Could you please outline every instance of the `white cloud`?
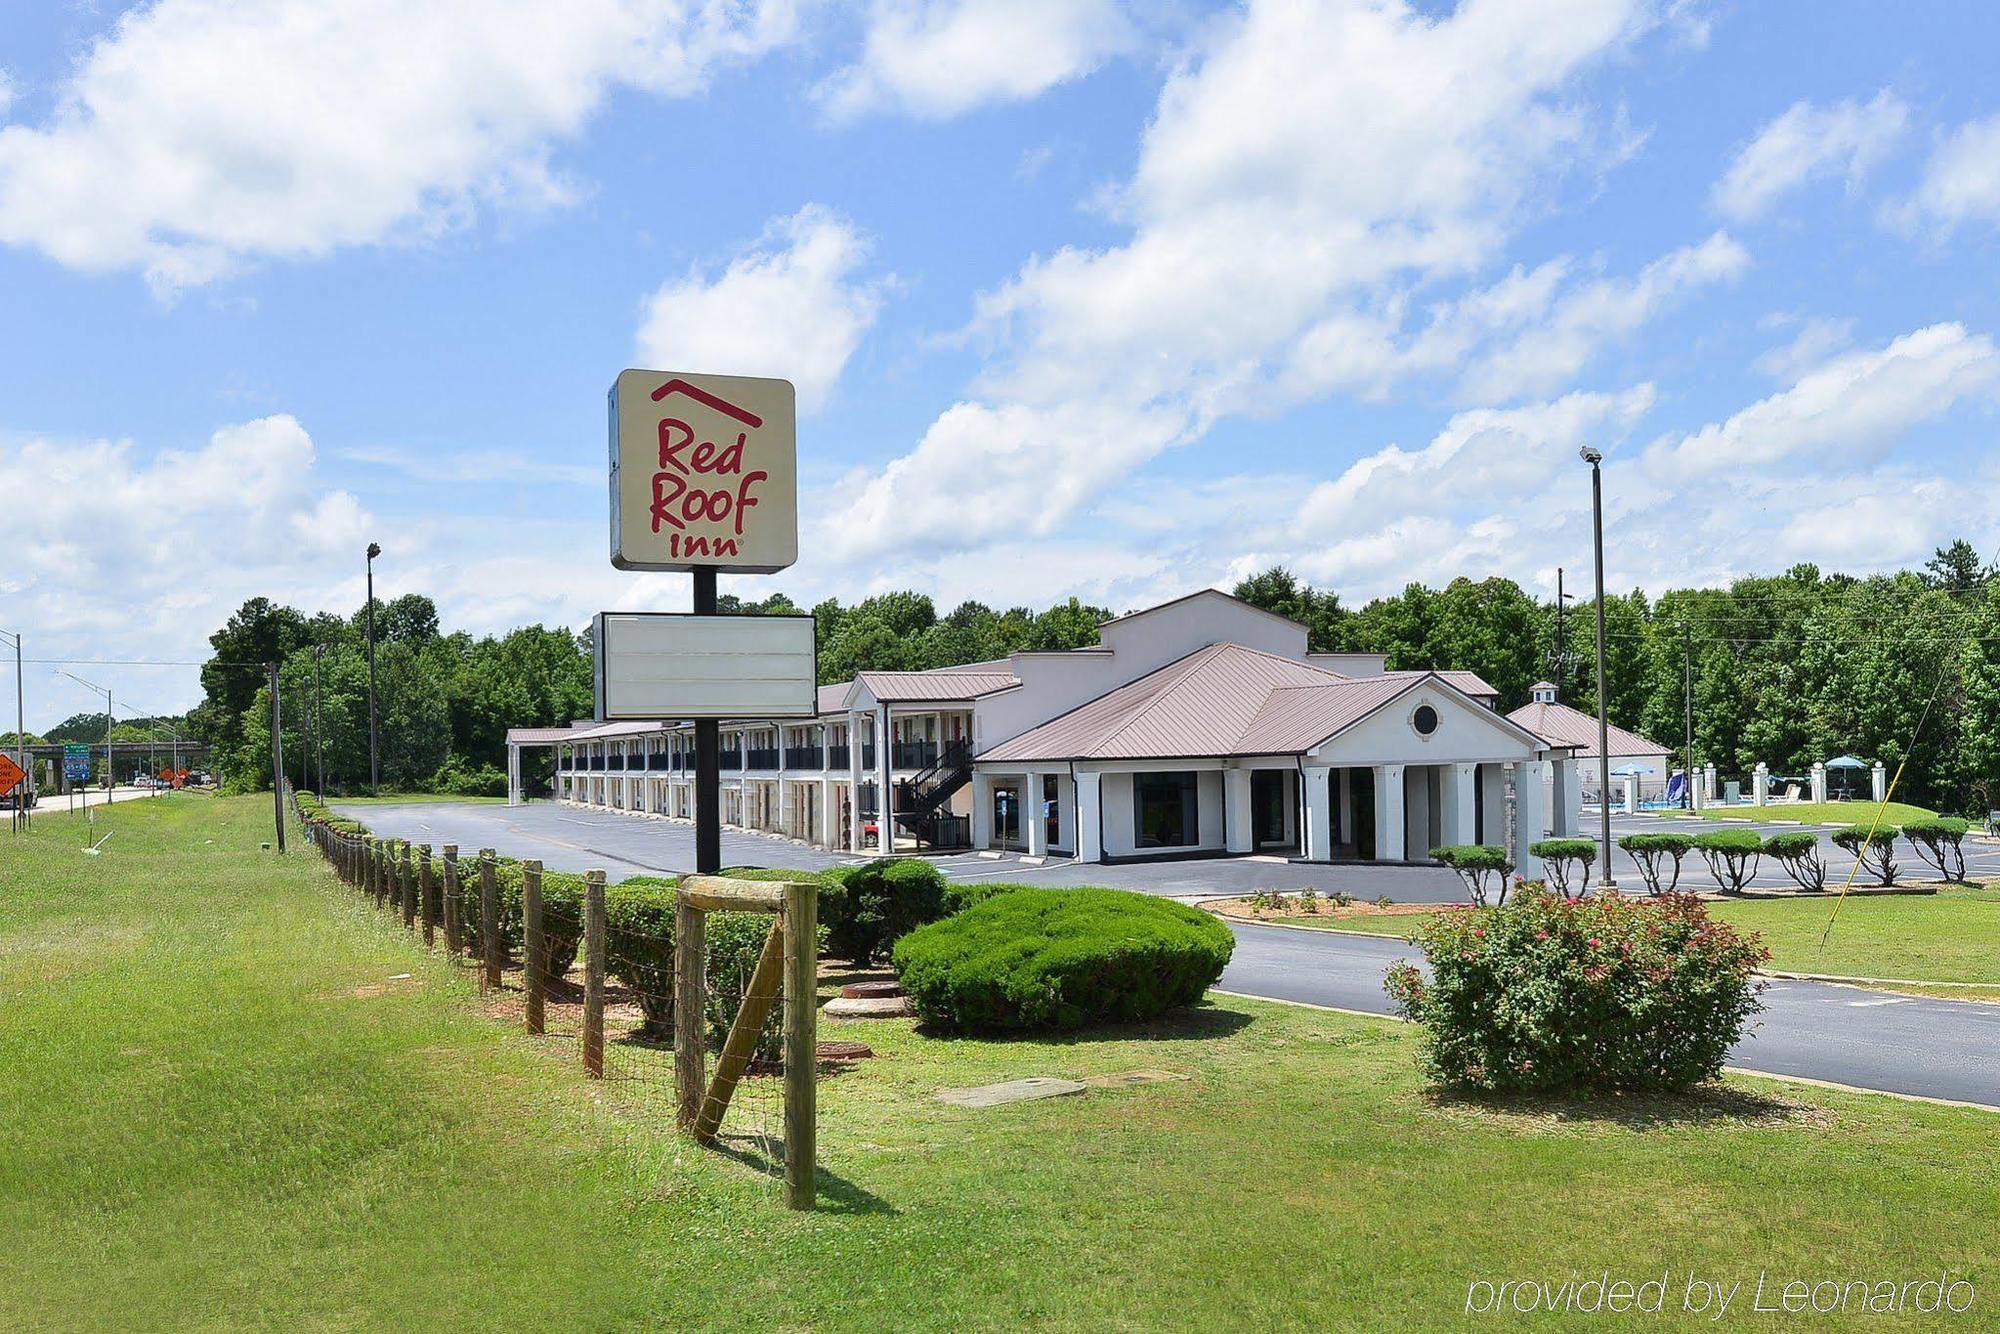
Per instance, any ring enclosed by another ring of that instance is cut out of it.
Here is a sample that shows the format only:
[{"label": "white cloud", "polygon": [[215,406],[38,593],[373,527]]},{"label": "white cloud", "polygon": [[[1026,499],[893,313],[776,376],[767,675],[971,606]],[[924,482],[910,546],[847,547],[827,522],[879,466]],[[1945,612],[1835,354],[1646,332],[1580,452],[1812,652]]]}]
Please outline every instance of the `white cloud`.
[{"label": "white cloud", "polygon": [[1499,402],[1558,388],[1612,342],[1632,334],[1654,316],[1698,287],[1734,280],[1750,266],[1749,253],[1725,233],[1717,232],[1699,245],[1682,247],[1649,264],[1632,280],[1600,278],[1566,292],[1554,306],[1547,320],[1528,328],[1508,343],[1475,360],[1462,377],[1461,392],[1467,399]]},{"label": "white cloud", "polygon": [[1789,382],[1850,346],[1855,322],[1852,318],[1810,318],[1806,319],[1780,314],[1771,316],[1760,322],[1760,327],[1773,329],[1797,325],[1797,332],[1789,342],[1769,349],[1753,362],[1753,368],[1778,380]]},{"label": "white cloud", "polygon": [[252,259],[316,257],[336,248],[448,230],[495,200],[536,206],[563,202],[575,193],[549,162],[553,143],[576,132],[615,84],[672,96],[698,92],[716,66],[757,56],[792,35],[791,0],[568,0],[359,0],[331,6],[308,0],[162,0],[127,13],[83,55],[44,124],[0,126],[0,241],[37,248],[64,265],[92,272],[139,268],[162,294],[208,281]]},{"label": "white cloud", "polygon": [[1764,127],[1737,155],[1712,191],[1712,205],[1725,216],[1746,221],[1765,213],[1780,196],[1815,179],[1841,173],[1852,189],[1904,134],[1909,108],[1886,88],[1865,105],[1849,99],[1823,108],[1805,100],[1796,103]]},{"label": "white cloud", "polygon": [[683,279],[663,284],[648,300],[637,340],[640,363],[664,369],[691,368],[722,374],[767,375],[793,380],[802,412],[816,412],[825,405],[846,364],[879,312],[887,279],[857,277],[869,254],[869,243],[851,223],[819,205],[809,205],[792,216],[772,221],[759,241],[741,252],[712,277],[697,269]]},{"label": "white cloud", "polygon": [[1926,223],[1945,233],[1966,222],[2000,223],[2000,113],[1962,125],[1939,143],[1926,165],[1921,182],[1911,198],[1887,212],[1891,221],[1910,229]]},{"label": "white cloud", "polygon": [[[1194,57],[1169,78],[1142,143],[1136,172],[1109,204],[1134,230],[1127,244],[1103,250],[1067,249],[1029,261],[1012,281],[981,299],[975,327],[1003,341],[1003,356],[969,400],[947,410],[912,453],[853,483],[854,499],[827,536],[851,557],[910,539],[913,521],[924,540],[970,546],[1006,530],[1049,531],[1101,489],[1172,444],[1194,438],[1218,415],[1270,406],[1269,377],[1301,334],[1391,283],[1469,273],[1490,259],[1522,214],[1531,191],[1557,169],[1593,151],[1590,113],[1567,98],[1576,75],[1644,24],[1642,6],[1617,0],[1468,3],[1438,18],[1391,0],[1261,0],[1212,28]],[[930,524],[928,498],[965,477],[1000,478],[963,522]]]},{"label": "white cloud", "polygon": [[[9,497],[13,563],[8,586],[10,612],[31,637],[33,657],[195,659],[207,656],[206,638],[245,597],[321,589],[330,569],[356,565],[368,532],[368,517],[352,494],[329,486],[317,474],[315,445],[295,417],[276,415],[220,428],[203,445],[142,455],[132,441],[29,438],[0,448],[0,491]],[[175,711],[199,698],[193,672],[134,669],[102,683],[150,709]],[[36,713],[51,721],[86,705],[45,673],[31,673],[28,688]]]},{"label": "white cloud", "polygon": [[486,449],[438,455],[428,454],[405,447],[361,446],[339,450],[340,459],[389,470],[420,481],[460,483],[547,483],[601,487],[606,483],[603,465],[589,466],[546,463],[520,450]]},{"label": "white cloud", "polygon": [[1647,451],[1647,462],[1661,478],[1687,479],[1724,470],[1732,472],[1802,456],[1817,465],[1879,455],[1916,424],[1936,418],[1967,397],[1989,397],[2000,380],[2000,351],[1987,336],[1971,334],[1958,323],[1941,323],[1907,333],[1879,349],[1853,351],[1834,358],[1801,376],[1792,386],[1677,440],[1662,440]]},{"label": "white cloud", "polygon": [[1133,43],[1134,32],[1117,0],[876,0],[868,16],[861,59],[827,79],[814,93],[830,116],[840,121],[891,108],[920,118],[945,119],[984,104],[1028,100],[1054,86],[1086,75]]}]

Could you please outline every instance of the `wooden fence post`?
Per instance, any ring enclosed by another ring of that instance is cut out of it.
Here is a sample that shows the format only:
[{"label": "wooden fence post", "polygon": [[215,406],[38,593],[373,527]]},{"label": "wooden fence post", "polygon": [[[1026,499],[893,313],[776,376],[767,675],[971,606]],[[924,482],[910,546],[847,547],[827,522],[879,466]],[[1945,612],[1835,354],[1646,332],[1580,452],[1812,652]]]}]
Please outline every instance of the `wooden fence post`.
[{"label": "wooden fence post", "polygon": [[493,848],[482,848],[479,855],[480,871],[482,991],[493,991],[501,988],[503,961],[498,895],[496,855]]},{"label": "wooden fence post", "polygon": [[437,923],[437,882],[433,866],[431,845],[426,844],[420,849],[418,886],[420,915],[425,945],[432,948],[435,944]]},{"label": "wooden fence post", "polygon": [[815,1203],[816,1149],[817,886],[807,883],[787,883],[784,928],[786,948],[784,1030],[784,1119],[786,1154],[785,1170],[787,1205],[794,1209],[812,1209]]},{"label": "wooden fence post", "polygon": [[375,891],[375,841],[371,835],[361,835],[361,859],[360,863],[361,877],[360,888],[372,897]]},{"label": "wooden fence post", "polygon": [[456,962],[462,950],[462,937],[459,906],[460,888],[457,860],[458,848],[456,844],[444,844],[442,852],[443,871],[442,904],[443,921],[447,951]]},{"label": "wooden fence post", "polygon": [[675,916],[674,1017],[674,1063],[677,1100],[676,1124],[680,1129],[691,1132],[699,1115],[706,1083],[703,1038],[705,999],[705,913],[677,896]]},{"label": "wooden fence post", "polygon": [[416,928],[417,890],[412,846],[406,841],[401,848],[399,882],[401,894],[400,903],[404,927],[412,931]]},{"label": "wooden fence post", "polygon": [[591,870],[586,873],[587,878],[584,911],[585,990],[582,1050],[585,1069],[593,1077],[602,1077],[604,1069],[604,999],[606,964],[606,940],[605,871]]},{"label": "wooden fence post", "polygon": [[525,1023],[527,1033],[539,1035],[545,1031],[546,947],[543,924],[541,888],[542,882],[542,863],[538,860],[529,860],[523,863],[523,913],[526,986]]},{"label": "wooden fence post", "polygon": [[742,1003],[730,1027],[693,1130],[695,1139],[704,1145],[713,1141],[737,1086],[748,1067],[765,1023],[786,984],[785,924],[782,918],[775,918],[745,990]]}]

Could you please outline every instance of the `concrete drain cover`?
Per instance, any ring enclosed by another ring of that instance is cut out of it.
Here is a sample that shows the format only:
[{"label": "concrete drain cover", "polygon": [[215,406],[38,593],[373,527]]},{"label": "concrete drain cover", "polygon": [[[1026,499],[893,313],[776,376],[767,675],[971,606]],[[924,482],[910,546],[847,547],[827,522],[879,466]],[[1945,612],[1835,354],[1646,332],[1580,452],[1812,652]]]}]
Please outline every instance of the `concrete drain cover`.
[{"label": "concrete drain cover", "polygon": [[843,986],[838,994],[843,998],[856,999],[870,999],[890,997],[902,997],[905,993],[899,982],[892,980],[879,980],[854,983]]},{"label": "concrete drain cover", "polygon": [[1148,1069],[1140,1069],[1112,1074],[1086,1077],[1083,1082],[1088,1085],[1101,1088],[1122,1088],[1166,1082],[1187,1081],[1191,1076],[1172,1072]]},{"label": "concrete drain cover", "polygon": [[821,1008],[828,1017],[856,1019],[908,1017],[914,1013],[908,997],[902,996],[868,997],[855,998],[840,996],[829,1001]]},{"label": "concrete drain cover", "polygon": [[849,1040],[824,1040],[815,1043],[815,1056],[819,1061],[844,1062],[873,1058],[876,1054],[867,1044]]},{"label": "concrete drain cover", "polygon": [[942,1101],[952,1105],[970,1108],[985,1108],[1020,1102],[1050,1098],[1083,1095],[1088,1087],[1080,1082],[1049,1077],[1030,1077],[977,1087],[940,1090],[937,1096]]}]

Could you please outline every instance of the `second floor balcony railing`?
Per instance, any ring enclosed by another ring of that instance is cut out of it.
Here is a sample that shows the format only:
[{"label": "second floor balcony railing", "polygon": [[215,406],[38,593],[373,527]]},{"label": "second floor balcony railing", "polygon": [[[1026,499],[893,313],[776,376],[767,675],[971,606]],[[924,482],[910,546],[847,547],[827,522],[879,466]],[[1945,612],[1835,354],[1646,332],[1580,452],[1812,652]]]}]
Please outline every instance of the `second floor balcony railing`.
[{"label": "second floor balcony railing", "polygon": [[747,751],[746,756],[747,767],[752,770],[773,770],[779,767],[780,751],[774,748],[752,748]]},{"label": "second floor balcony railing", "polygon": [[938,757],[938,747],[935,741],[920,740],[916,741],[895,741],[893,752],[893,763],[895,768],[902,770],[913,770],[924,769],[935,763]]},{"label": "second floor balcony railing", "polygon": [[719,769],[723,771],[740,771],[743,767],[743,759],[740,751],[727,749],[720,754]]},{"label": "second floor balcony railing", "polygon": [[834,770],[847,770],[851,763],[851,755],[849,746],[845,743],[836,743],[828,747],[827,767]]},{"label": "second floor balcony railing", "polygon": [[785,768],[796,770],[819,770],[822,766],[822,749],[817,746],[794,746],[785,748],[784,757]]}]

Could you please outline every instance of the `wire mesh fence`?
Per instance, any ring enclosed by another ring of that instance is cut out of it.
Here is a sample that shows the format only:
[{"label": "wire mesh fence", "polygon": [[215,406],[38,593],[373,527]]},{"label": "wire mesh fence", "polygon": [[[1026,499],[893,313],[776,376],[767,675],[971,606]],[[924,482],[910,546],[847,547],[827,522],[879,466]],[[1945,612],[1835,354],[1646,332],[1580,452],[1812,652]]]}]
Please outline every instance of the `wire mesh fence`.
[{"label": "wire mesh fence", "polygon": [[387,918],[475,978],[485,1013],[530,1033],[552,1055],[614,1085],[661,1125],[688,1121],[688,1094],[676,1080],[677,1001],[684,995],[699,995],[693,1074],[700,1115],[691,1127],[699,1138],[777,1183],[784,1180],[787,1128],[785,1075],[786,911],[698,913],[701,986],[692,992],[676,985],[677,925],[682,919],[673,882],[643,879],[608,888],[601,871],[579,876],[500,856],[488,848],[466,858],[455,844],[435,848],[368,834],[357,824],[299,806],[302,827],[337,875]]}]

